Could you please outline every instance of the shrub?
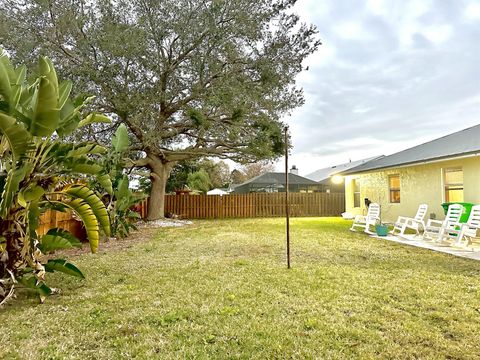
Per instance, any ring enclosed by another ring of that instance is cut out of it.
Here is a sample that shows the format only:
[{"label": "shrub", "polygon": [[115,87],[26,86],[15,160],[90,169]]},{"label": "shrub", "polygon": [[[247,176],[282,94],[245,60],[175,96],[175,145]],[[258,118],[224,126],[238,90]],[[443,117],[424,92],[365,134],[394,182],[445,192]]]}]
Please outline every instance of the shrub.
[{"label": "shrub", "polygon": [[97,250],[101,228],[108,236],[110,232],[108,213],[103,203],[95,193],[82,183],[87,174],[98,174],[101,169],[92,159],[92,155],[105,153],[105,149],[99,145],[88,143],[75,144],[63,141],[64,137],[70,134],[76,129],[96,121],[107,121],[106,117],[94,113],[82,118],[82,109],[87,99],[80,97],[74,100],[70,100],[71,83],[67,81],[59,83],[53,64],[48,58],[39,58],[39,75],[28,82],[25,65],[14,69],[5,53],[0,52],[0,161],[6,176],[3,184],[0,208],[0,305],[14,294],[14,289],[20,284],[38,292],[41,302],[53,291],[45,282],[45,273],[57,271],[83,278],[82,272],[72,264],[63,259],[53,259],[47,255],[57,250],[80,246],[80,241],[63,229],[52,229],[43,236],[38,236],[39,218],[47,209],[64,212],[68,209],[76,214],[84,224],[92,253]]}]

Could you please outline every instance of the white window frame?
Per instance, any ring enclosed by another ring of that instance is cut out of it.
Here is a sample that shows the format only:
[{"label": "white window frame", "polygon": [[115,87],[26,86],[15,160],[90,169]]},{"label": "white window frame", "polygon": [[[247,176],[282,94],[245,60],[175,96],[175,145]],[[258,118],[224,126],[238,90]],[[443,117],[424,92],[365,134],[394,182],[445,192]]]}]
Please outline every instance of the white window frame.
[{"label": "white window frame", "polygon": [[[387,175],[387,181],[388,191],[387,196],[389,205],[390,204],[401,204],[402,193],[401,188],[401,177],[399,173],[393,173],[395,174],[391,174]],[[400,184],[400,185],[398,189],[393,189],[394,191],[398,191],[400,195],[400,201],[398,202],[392,202],[391,193],[392,190],[390,182],[390,178],[392,178],[393,177],[398,177]]]},{"label": "white window frame", "polygon": [[[353,194],[353,208],[360,208],[362,207],[361,200],[361,185],[359,181],[360,180],[359,178],[355,178],[354,180],[353,178],[353,188],[352,186]],[[358,206],[355,206],[355,196],[358,192],[359,196],[358,194],[359,199],[359,203]],[[356,188],[358,182],[359,190],[357,193]]]},{"label": "white window frame", "polygon": [[446,167],[441,169],[441,185],[442,201],[443,203],[447,202],[446,195],[446,172],[450,170],[461,170],[463,179],[462,184],[463,197],[464,197],[463,201],[465,201],[465,195],[464,174],[464,170],[462,166],[453,166],[451,167]]}]

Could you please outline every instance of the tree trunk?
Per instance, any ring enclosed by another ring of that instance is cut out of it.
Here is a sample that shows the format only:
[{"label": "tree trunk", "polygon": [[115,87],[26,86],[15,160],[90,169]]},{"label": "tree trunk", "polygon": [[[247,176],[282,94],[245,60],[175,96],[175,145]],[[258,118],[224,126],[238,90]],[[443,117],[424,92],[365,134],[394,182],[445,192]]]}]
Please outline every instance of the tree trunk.
[{"label": "tree trunk", "polygon": [[151,192],[149,200],[148,207],[147,220],[157,220],[162,218],[165,216],[164,205],[165,190],[167,181],[174,164],[173,162],[162,162],[160,159],[151,157],[150,167],[151,169],[150,177],[151,179]]}]

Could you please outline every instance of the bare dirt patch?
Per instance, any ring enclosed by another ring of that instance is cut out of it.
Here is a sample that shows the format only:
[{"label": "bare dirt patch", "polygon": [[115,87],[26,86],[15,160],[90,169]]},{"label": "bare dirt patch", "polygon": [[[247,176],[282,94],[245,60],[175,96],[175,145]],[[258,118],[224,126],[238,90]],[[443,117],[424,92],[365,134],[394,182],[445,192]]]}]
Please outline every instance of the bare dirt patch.
[{"label": "bare dirt patch", "polygon": [[[163,220],[159,220],[148,222],[141,222],[137,225],[138,229],[131,232],[129,236],[123,239],[112,238],[100,242],[98,252],[107,252],[120,250],[129,248],[136,244],[146,242],[152,238],[158,231],[161,228],[181,227],[194,224],[190,221],[182,220],[161,219]],[[82,248],[77,248],[55,252],[55,258],[59,255],[74,256],[90,253],[90,249],[88,243],[84,242]]]}]

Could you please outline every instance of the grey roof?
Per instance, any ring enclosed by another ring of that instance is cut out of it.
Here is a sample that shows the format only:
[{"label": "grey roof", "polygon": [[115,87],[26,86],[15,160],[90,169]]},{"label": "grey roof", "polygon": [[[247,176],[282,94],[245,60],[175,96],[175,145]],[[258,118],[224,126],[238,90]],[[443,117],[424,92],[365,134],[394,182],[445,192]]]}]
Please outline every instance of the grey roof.
[{"label": "grey roof", "polygon": [[380,158],[377,155],[376,157],[372,157],[364,159],[337,165],[325,168],[320,169],[307,175],[306,174],[306,178],[319,182],[326,180],[328,180],[331,176],[358,166],[374,159]]},{"label": "grey roof", "polygon": [[480,125],[476,125],[417,146],[365,163],[342,173],[343,174],[352,174],[400,166],[411,165],[438,160],[442,160],[454,157],[473,154],[480,153]]},{"label": "grey roof", "polygon": [[[242,184],[235,186],[237,187],[249,184],[267,185],[274,184],[285,184],[285,173],[275,172],[268,172],[248,180]],[[292,184],[307,185],[318,185],[318,183],[312,180],[295,174],[289,173],[288,176],[289,184],[294,185]]]}]

